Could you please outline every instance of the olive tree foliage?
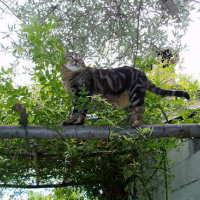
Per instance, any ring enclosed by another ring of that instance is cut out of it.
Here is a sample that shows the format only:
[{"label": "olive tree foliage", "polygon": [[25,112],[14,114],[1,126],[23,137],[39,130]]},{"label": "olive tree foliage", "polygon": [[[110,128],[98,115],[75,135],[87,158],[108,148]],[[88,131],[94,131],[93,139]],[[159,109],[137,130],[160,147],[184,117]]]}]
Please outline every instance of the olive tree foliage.
[{"label": "olive tree foliage", "polygon": [[[53,34],[59,35],[62,41],[63,45],[76,52],[83,54],[98,65],[101,59],[101,66],[104,59],[104,66],[109,64],[109,67],[116,63],[132,63],[136,61],[137,56],[143,56],[150,53],[152,56],[152,51],[159,50],[164,46],[169,45],[176,51],[180,51],[183,47],[181,44],[181,39],[189,24],[189,12],[193,9],[193,5],[187,1],[176,1],[170,0],[166,1],[158,0],[154,1],[142,0],[129,1],[113,0],[109,1],[105,0],[64,0],[50,0],[40,1],[34,0],[24,1],[24,4],[18,5],[18,0],[12,1],[9,0],[0,2],[5,6],[5,10],[16,16],[24,24],[28,25],[30,22],[30,16],[42,23],[49,22],[51,15],[54,15],[59,23],[59,26],[54,30]],[[19,47],[27,37],[20,35],[20,41],[16,45]],[[172,31],[173,37],[169,38],[167,30],[168,26]],[[21,48],[28,50],[29,46]],[[172,4],[167,5],[170,1]]]},{"label": "olive tree foliage", "polygon": [[[87,62],[98,67],[112,67],[112,65],[128,62],[147,72],[151,80],[162,88],[186,89],[190,94],[192,99],[196,97],[199,84],[190,77],[178,75],[174,70],[174,65],[164,69],[160,63],[155,61],[155,54],[149,55],[152,49],[158,50],[167,44],[179,50],[183,47],[179,44],[183,33],[186,29],[189,22],[188,14],[192,7],[188,2],[176,1],[177,13],[173,14],[168,10],[163,8],[162,1],[85,1],[26,1],[20,5],[15,1],[0,1],[4,8],[1,13],[9,12],[20,20],[20,28],[16,26],[10,26],[10,32],[4,35],[9,38],[13,33],[17,33],[18,39],[12,41],[12,53],[18,58],[25,58],[30,60],[34,63],[33,67],[27,66],[27,73],[31,76],[32,82],[29,86],[16,86],[13,82],[13,77],[18,69],[18,65],[8,69],[2,68],[0,74],[0,124],[18,124],[18,114],[13,111],[12,106],[19,102],[25,106],[27,110],[29,124],[40,124],[57,130],[62,137],[62,131],[56,129],[56,125],[70,117],[73,105],[73,94],[66,96],[61,80],[60,67],[64,62],[65,47],[78,53],[83,54],[87,57]],[[81,140],[73,139],[47,140],[31,139],[27,140],[19,139],[7,140],[9,139],[0,140],[0,187],[6,187],[37,188],[68,186],[78,191],[82,191],[93,199],[127,199],[128,195],[135,199],[142,195],[152,200],[153,191],[161,184],[169,179],[166,152],[177,144],[177,140],[160,138],[154,139],[143,136],[145,130],[137,129],[139,137],[128,134],[123,136],[111,132],[109,141],[99,140]],[[192,111],[183,109],[192,103],[180,98],[164,98],[148,92],[145,103],[144,124],[167,123],[175,115],[182,115],[183,119],[174,119],[173,122],[189,123],[194,121],[199,122],[198,111],[194,120],[189,117]],[[116,126],[120,129],[126,127],[125,120],[128,114],[123,110],[116,110],[104,99],[94,95],[90,103],[87,98],[79,97],[79,106],[85,105],[88,101],[89,114],[85,125],[103,125]],[[167,38],[166,26],[174,28],[174,42]],[[152,61],[156,64],[152,72],[147,67]],[[11,51],[5,46],[1,46],[5,52]],[[83,89],[82,93],[88,93]]]}]

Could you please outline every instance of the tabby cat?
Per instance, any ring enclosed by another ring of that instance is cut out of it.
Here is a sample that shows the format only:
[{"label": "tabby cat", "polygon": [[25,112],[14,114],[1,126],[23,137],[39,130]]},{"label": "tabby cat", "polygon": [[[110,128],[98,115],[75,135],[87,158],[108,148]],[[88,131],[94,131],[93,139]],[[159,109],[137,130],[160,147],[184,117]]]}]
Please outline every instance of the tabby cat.
[{"label": "tabby cat", "polygon": [[[128,125],[137,126],[141,124],[142,120],[142,114],[144,110],[144,103],[145,95],[147,90],[158,95],[167,96],[171,96],[184,97],[187,99],[191,99],[188,93],[184,91],[178,90],[166,90],[159,87],[152,83],[147,77],[145,73],[133,67],[126,66],[112,69],[96,69],[86,66],[82,58],[78,54],[66,51],[66,56],[65,58],[66,62],[61,68],[61,72],[64,86],[67,93],[70,91],[74,92],[75,96],[78,97],[84,86],[89,93],[88,95],[90,96],[94,94],[100,94],[116,107],[124,108],[128,108],[129,112],[128,121],[127,120]],[[85,119],[87,110],[81,112],[76,109],[76,99],[75,101],[75,106],[72,117],[71,119],[63,122],[63,125],[84,124]]]}]

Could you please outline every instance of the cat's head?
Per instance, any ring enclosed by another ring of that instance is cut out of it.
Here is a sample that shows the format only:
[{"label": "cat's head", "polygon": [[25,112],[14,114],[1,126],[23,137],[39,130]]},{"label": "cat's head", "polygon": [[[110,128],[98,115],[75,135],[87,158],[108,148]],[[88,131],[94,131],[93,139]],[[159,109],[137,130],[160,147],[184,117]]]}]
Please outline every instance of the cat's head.
[{"label": "cat's head", "polygon": [[83,58],[82,56],[76,53],[72,52],[69,52],[66,48],[65,53],[66,51],[65,58],[66,63],[62,66],[72,71],[77,71],[82,69],[86,67],[85,62],[84,64]]}]

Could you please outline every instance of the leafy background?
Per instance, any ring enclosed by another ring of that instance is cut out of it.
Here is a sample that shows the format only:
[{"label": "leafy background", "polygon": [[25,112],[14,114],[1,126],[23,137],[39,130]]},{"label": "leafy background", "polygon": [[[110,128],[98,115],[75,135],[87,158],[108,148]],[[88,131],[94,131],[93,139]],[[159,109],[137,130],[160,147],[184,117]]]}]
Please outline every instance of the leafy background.
[{"label": "leafy background", "polygon": [[[190,77],[176,73],[173,66],[163,69],[155,50],[159,50],[167,44],[173,47],[175,53],[185,47],[181,43],[181,38],[189,23],[189,13],[193,8],[192,4],[178,4],[179,14],[179,24],[176,17],[161,9],[158,1],[124,1],[50,1],[39,2],[31,0],[22,5],[7,3],[12,11],[22,22],[19,30],[13,25],[5,36],[10,38],[13,33],[18,35],[18,40],[13,40],[11,49],[5,46],[1,46],[4,52],[12,51],[14,56],[19,60],[21,58],[31,60],[34,66],[27,66],[24,70],[32,79],[28,86],[17,85],[14,81],[15,73],[20,70],[16,64],[9,68],[2,67],[0,75],[0,89],[1,93],[0,104],[0,124],[18,124],[18,115],[12,108],[14,104],[19,102],[27,108],[29,124],[36,125],[55,126],[63,120],[68,119],[71,115],[73,103],[73,94],[66,96],[61,80],[60,67],[63,63],[64,51],[65,46],[72,50],[85,55],[87,63],[92,67],[114,67],[122,64],[130,64],[146,72],[150,79],[159,86],[166,89],[186,89],[194,100],[198,94],[199,83]],[[50,187],[64,183],[69,187],[54,190],[51,194],[46,196],[29,192],[29,199],[78,199],[126,199],[128,195],[131,199],[143,198],[152,199],[153,192],[162,183],[166,183],[170,176],[168,162],[167,151],[180,143],[180,139],[168,138],[151,139],[144,136],[145,130],[138,130],[138,136],[129,135],[120,136],[116,133],[111,133],[109,141],[99,140],[57,139],[46,140],[36,139],[1,139],[0,144],[1,151],[0,160],[0,187],[16,186],[23,187],[46,185]],[[194,110],[185,109],[194,101],[189,101],[179,98],[164,98],[148,92],[145,103],[144,124],[161,124],[169,122],[174,116],[183,115],[183,120],[173,119],[174,123],[184,123],[199,122],[198,109],[196,116],[192,119],[188,117]],[[127,114],[125,110],[115,110],[105,99],[95,96],[88,106],[91,108],[85,125],[109,125],[124,128]],[[170,25],[174,30],[174,40],[170,41],[167,36],[166,27]],[[89,100],[86,98],[79,98],[80,106]],[[154,69],[150,71],[152,64],[154,64]]]}]

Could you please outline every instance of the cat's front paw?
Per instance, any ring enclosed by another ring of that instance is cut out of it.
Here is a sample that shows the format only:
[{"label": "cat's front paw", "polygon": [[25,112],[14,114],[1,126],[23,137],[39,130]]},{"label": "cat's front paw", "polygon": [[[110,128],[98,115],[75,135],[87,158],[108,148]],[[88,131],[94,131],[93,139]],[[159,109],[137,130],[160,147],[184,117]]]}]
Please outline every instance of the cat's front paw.
[{"label": "cat's front paw", "polygon": [[72,119],[63,121],[62,122],[61,124],[64,126],[71,125],[73,125],[74,121]]},{"label": "cat's front paw", "polygon": [[72,118],[68,120],[63,121],[62,124],[63,126],[72,125],[83,125],[85,121],[86,115],[83,111],[83,113],[74,112],[76,113],[73,113]]},{"label": "cat's front paw", "polygon": [[143,121],[143,117],[141,113],[137,113],[137,114],[129,116],[128,123],[126,123],[130,126],[139,126]]}]

